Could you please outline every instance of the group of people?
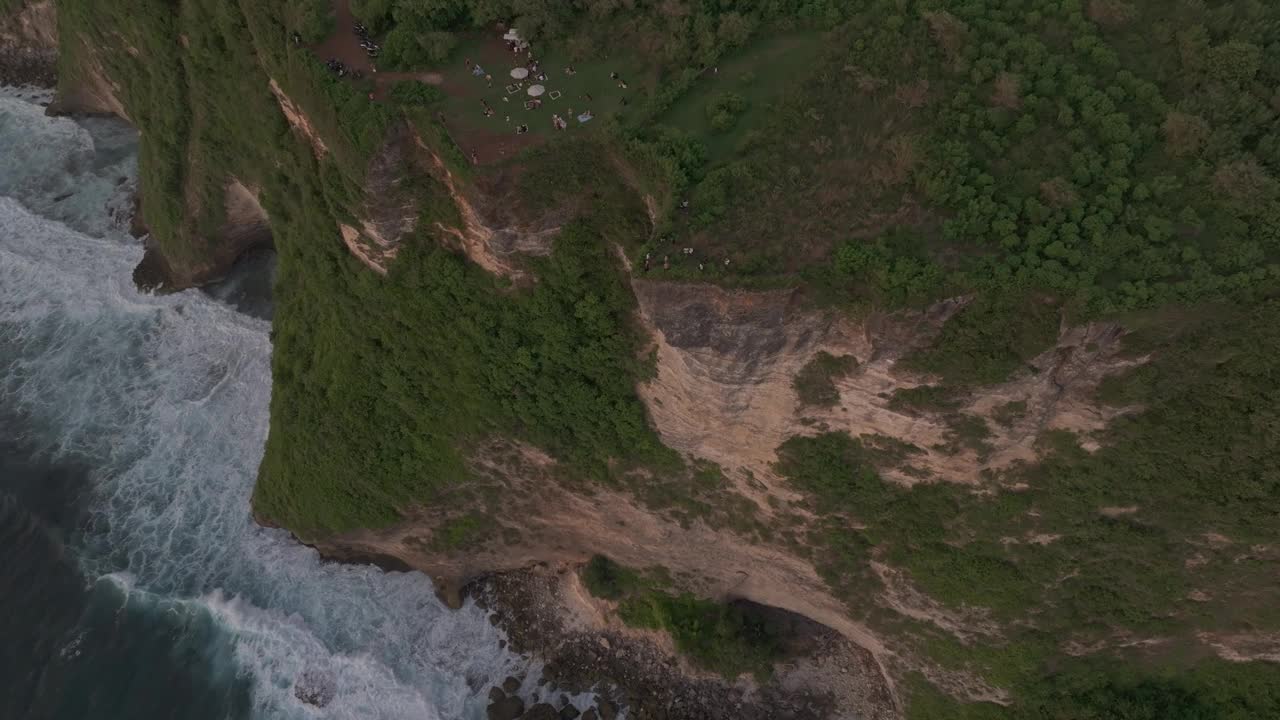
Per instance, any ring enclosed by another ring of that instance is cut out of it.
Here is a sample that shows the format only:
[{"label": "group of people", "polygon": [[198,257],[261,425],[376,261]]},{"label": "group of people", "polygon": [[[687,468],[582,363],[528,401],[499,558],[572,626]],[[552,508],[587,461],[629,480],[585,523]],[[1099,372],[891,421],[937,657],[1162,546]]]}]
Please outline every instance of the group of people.
[{"label": "group of people", "polygon": [[[531,46],[525,41],[513,40],[508,37],[506,42],[508,50],[516,55],[525,54],[522,65],[527,71],[528,82],[546,82],[549,77],[533,54]],[[572,108],[568,108],[564,115],[553,113],[551,119],[553,130],[567,130],[571,119],[575,119],[580,123],[587,123],[596,117],[590,109],[576,114]],[[465,65],[473,77],[484,78],[490,88],[493,84],[493,77],[470,58],[465,58]],[[508,96],[525,89],[526,82],[517,81],[506,86],[507,94],[502,97],[503,102],[511,102]],[[534,97],[524,101],[523,105],[526,110],[537,110],[543,105],[543,99]],[[484,117],[491,117],[497,114],[486,100],[481,99]],[[628,88],[627,84],[616,71],[609,75],[623,89]],[[516,124],[515,131],[518,136],[529,132],[529,124]],[[577,70],[571,65],[565,65],[564,72],[567,77],[577,75]],[[554,100],[561,97],[561,93],[552,91],[549,97]],[[590,94],[584,93],[581,98],[590,103],[592,99]],[[511,115],[505,115],[506,122],[511,122]]]},{"label": "group of people", "polygon": [[[648,273],[653,267],[653,252],[645,252],[644,257],[644,272]],[[667,270],[671,269],[671,255],[662,255],[662,269]],[[690,247],[681,247],[680,254],[686,256],[691,260],[695,250]],[[676,237],[663,237],[657,242],[667,242],[674,246],[676,245]],[[707,269],[707,264],[703,261],[699,260],[698,269],[703,270]],[[685,209],[689,208],[689,201],[685,200],[681,202],[680,206]],[[729,267],[732,261],[727,257],[724,261],[724,266]],[[671,250],[675,252],[675,247]]]},{"label": "group of people", "polygon": [[488,73],[477,63],[473,63],[470,58],[467,58],[465,62],[468,69],[474,77],[478,77],[483,78],[486,82],[488,87],[492,87],[493,83],[493,79],[492,75]]},{"label": "group of people", "polygon": [[358,80],[363,79],[363,72],[358,69],[353,69],[349,68],[342,62],[336,59],[332,58],[326,62],[326,68],[333,72],[339,77],[344,77],[351,75],[353,79]]},{"label": "group of people", "polygon": [[372,40],[368,30],[362,23],[356,22],[353,27],[353,31],[358,39],[361,46],[366,52],[370,58],[377,58],[381,49],[379,45]]}]

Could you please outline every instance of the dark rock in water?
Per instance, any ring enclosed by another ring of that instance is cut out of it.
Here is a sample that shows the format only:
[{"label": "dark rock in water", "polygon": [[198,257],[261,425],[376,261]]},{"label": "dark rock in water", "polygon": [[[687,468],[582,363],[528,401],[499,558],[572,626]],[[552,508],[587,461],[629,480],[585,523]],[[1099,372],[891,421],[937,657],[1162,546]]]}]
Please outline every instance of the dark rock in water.
[{"label": "dark rock in water", "polygon": [[166,291],[168,284],[168,279],[172,272],[162,255],[153,247],[148,247],[145,252],[143,258],[134,271],[133,276],[134,283],[143,293],[160,292]]},{"label": "dark rock in water", "polygon": [[452,610],[457,610],[462,607],[464,600],[461,591],[461,587],[457,582],[444,578],[435,578],[435,593],[438,599],[447,607]]},{"label": "dark rock in water", "polygon": [[570,700],[568,695],[562,693],[559,699],[558,706],[562,708],[570,704]]},{"label": "dark rock in water", "polygon": [[497,702],[501,700],[506,696],[502,689],[496,686],[489,689],[488,697],[491,702]]},{"label": "dark rock in water", "polygon": [[502,690],[508,694],[514,694],[519,690],[522,684],[520,680],[512,676],[508,676],[502,683]]},{"label": "dark rock in water", "polygon": [[602,699],[598,704],[597,708],[601,720],[616,720],[618,712],[618,708],[616,704],[606,699]]},{"label": "dark rock in water", "polygon": [[590,708],[581,714],[580,720],[598,720],[597,712],[595,708]]},{"label": "dark rock in water", "polygon": [[509,696],[492,703],[487,708],[487,716],[488,720],[516,720],[524,714],[524,702],[519,697],[513,696]]},{"label": "dark rock in water", "polygon": [[307,670],[295,681],[294,692],[295,697],[302,702],[321,708],[325,707],[334,699],[336,692],[336,684],[334,680],[329,674],[319,671]]},{"label": "dark rock in water", "polygon": [[580,713],[572,704],[566,705],[560,710],[559,715],[560,720],[575,720],[580,717]]},{"label": "dark rock in water", "polygon": [[548,703],[540,703],[530,708],[522,717],[521,720],[558,720],[559,715],[554,706]]}]

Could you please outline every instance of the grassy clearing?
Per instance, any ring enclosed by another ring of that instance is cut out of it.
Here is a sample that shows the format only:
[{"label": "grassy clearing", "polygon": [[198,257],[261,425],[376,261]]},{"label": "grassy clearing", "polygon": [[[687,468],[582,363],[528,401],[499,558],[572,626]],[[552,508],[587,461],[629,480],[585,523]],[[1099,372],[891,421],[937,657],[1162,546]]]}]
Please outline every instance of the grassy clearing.
[{"label": "grassy clearing", "polygon": [[[712,167],[731,157],[753,133],[761,132],[768,126],[775,101],[782,95],[798,88],[798,81],[812,72],[812,65],[820,55],[823,38],[816,33],[771,34],[754,41],[749,46],[722,59],[715,65],[700,72],[697,79],[683,96],[655,121],[659,124],[670,126],[702,139],[707,152],[707,164]],[[741,98],[741,109],[726,108],[722,98],[732,95]]]},{"label": "grassy clearing", "polygon": [[[574,62],[565,51],[558,51],[554,45],[536,55],[547,81],[531,78],[517,82],[508,74],[513,67],[525,67],[527,54],[513,55],[495,36],[472,36],[451,54],[447,65],[440,68],[448,98],[441,111],[466,134],[503,135],[514,134],[518,125],[527,123],[530,133],[544,139],[593,131],[624,116],[627,103],[635,103],[650,90],[638,63],[621,55],[607,61]],[[526,90],[531,84],[541,84],[547,89],[541,108],[526,110],[523,104],[531,99],[524,88],[509,93],[505,88],[522,81]],[[468,59],[480,65],[492,78],[492,87],[481,77],[475,77],[465,66]],[[570,126],[564,131],[553,129],[552,114],[559,114]],[[616,71],[629,85],[624,91],[609,75]],[[581,124],[576,116],[590,110],[595,119]],[[496,112],[491,117],[484,114],[485,103]],[[577,71],[572,76],[564,72],[570,65]],[[553,91],[563,94],[559,99],[551,98]]]}]

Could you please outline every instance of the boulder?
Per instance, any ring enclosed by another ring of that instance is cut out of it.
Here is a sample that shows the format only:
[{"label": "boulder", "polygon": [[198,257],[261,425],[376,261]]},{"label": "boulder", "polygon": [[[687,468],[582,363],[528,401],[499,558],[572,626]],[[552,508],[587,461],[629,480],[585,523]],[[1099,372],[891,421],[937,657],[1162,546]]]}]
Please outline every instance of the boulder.
[{"label": "boulder", "polygon": [[523,700],[516,696],[508,696],[490,704],[487,708],[487,716],[488,720],[516,720],[524,714],[524,704]]},{"label": "boulder", "polygon": [[502,683],[502,690],[508,694],[514,694],[519,690],[522,684],[520,680],[512,676],[508,676]]},{"label": "boulder", "polygon": [[554,706],[548,703],[540,703],[531,707],[524,715],[521,720],[558,720],[559,715]]},{"label": "boulder", "polygon": [[327,706],[336,695],[336,682],[329,674],[319,671],[307,670],[300,675],[294,684],[294,696],[302,702],[320,708]]}]

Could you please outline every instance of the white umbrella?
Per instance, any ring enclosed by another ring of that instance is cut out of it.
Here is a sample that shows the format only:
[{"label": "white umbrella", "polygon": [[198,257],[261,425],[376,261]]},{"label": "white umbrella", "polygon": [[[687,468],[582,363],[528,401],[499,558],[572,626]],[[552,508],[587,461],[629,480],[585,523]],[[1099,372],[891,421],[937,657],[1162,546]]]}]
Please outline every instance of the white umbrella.
[{"label": "white umbrella", "polygon": [[529,87],[527,91],[530,96],[535,97],[540,96],[545,93],[545,86],[538,84],[536,84]]},{"label": "white umbrella", "polygon": [[522,67],[517,67],[510,70],[510,75],[512,78],[520,80],[529,76],[529,69]]}]

